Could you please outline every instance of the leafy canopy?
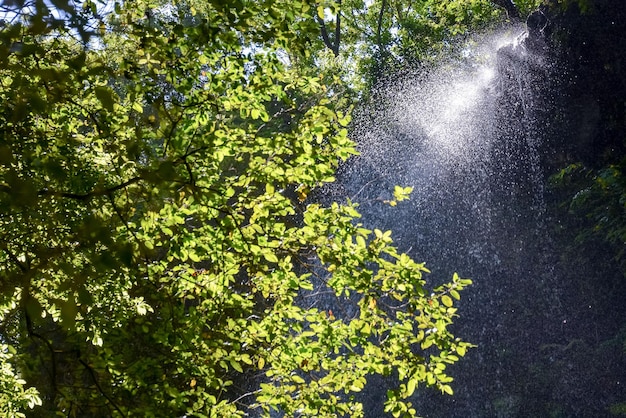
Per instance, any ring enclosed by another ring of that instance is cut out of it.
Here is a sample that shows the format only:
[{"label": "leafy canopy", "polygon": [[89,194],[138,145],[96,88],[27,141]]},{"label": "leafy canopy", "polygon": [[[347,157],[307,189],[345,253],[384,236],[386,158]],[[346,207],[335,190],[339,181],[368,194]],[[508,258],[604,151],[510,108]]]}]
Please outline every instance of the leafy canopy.
[{"label": "leafy canopy", "polygon": [[[469,281],[455,276],[450,283],[428,290],[423,275],[428,269],[394,248],[390,232],[362,228],[356,204],[348,201],[326,207],[306,199],[311,190],[332,180],[338,163],[356,152],[346,133],[350,119],[320,76],[307,76],[285,62],[284,55],[306,54],[306,40],[318,33],[313,4],[306,1],[189,1],[182,3],[130,2],[116,5],[99,38],[86,49],[70,30],[39,18],[15,20],[0,31],[0,319],[0,411],[3,416],[20,416],[32,409],[36,415],[99,416],[243,416],[256,410],[268,417],[273,409],[290,416],[363,416],[362,408],[353,395],[363,389],[369,375],[394,376],[398,385],[389,391],[385,409],[394,416],[417,414],[407,400],[419,385],[435,386],[445,393],[453,393],[445,368],[463,356],[469,346],[447,330],[456,312],[454,302]],[[393,202],[405,199],[411,190],[396,188]],[[331,293],[328,303],[319,295]]]},{"label": "leafy canopy", "polygon": [[336,71],[352,86],[357,87],[357,93],[364,93],[387,76],[393,79],[399,74],[435,63],[464,43],[471,34],[503,21],[522,20],[541,4],[542,0],[438,0],[326,0],[317,3],[315,18],[320,26],[322,35],[314,38],[312,51],[316,62]]}]

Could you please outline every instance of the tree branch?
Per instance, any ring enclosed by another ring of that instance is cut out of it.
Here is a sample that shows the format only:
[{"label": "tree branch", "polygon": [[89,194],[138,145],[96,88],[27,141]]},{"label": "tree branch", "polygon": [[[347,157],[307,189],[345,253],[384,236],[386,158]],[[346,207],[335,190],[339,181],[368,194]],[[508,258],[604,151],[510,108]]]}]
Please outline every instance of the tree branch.
[{"label": "tree branch", "polygon": [[341,11],[342,1],[340,0],[338,2],[338,5],[335,32],[335,40],[333,52],[335,56],[339,55],[340,40],[341,34]]},{"label": "tree branch", "polygon": [[117,411],[119,412],[121,416],[125,417],[126,415],[114,401],[105,393],[103,389],[99,383],[95,372],[93,368],[86,363],[86,362],[79,358],[79,362],[84,366],[91,376],[98,390],[113,407]]},{"label": "tree branch", "polygon": [[61,393],[58,388],[57,383],[57,365],[55,352],[54,348],[50,342],[45,338],[41,335],[34,331],[32,320],[27,310],[26,305],[26,299],[32,296],[28,294],[23,296],[23,302],[22,300],[24,316],[25,317],[27,330],[29,337],[38,339],[44,343],[48,350],[50,354],[51,364],[51,384],[53,389],[55,393]]},{"label": "tree branch", "polygon": [[386,8],[386,0],[382,0],[382,2],[377,24],[377,42],[378,46],[381,51],[384,49],[382,43],[382,36],[381,36],[383,20],[384,12]]},{"label": "tree branch", "polygon": [[125,188],[130,185],[137,183],[144,178],[140,176],[136,176],[124,182],[112,187],[105,189],[94,190],[94,191],[82,194],[76,193],[55,191],[47,189],[43,189],[38,192],[37,195],[46,197],[50,196],[59,197],[69,198],[73,199],[86,201],[90,200],[95,197],[104,196],[108,195],[114,192]]},{"label": "tree branch", "polygon": [[321,33],[323,41],[326,46],[333,51],[334,51],[334,46],[329,37],[327,29],[324,20],[318,16],[317,15],[317,20],[320,26]]},{"label": "tree branch", "polygon": [[334,35],[334,41],[330,39],[329,33],[323,18],[316,14],[316,18],[320,27],[323,42],[333,53],[337,57],[339,54],[340,41],[341,33],[341,8],[342,2],[339,0]]}]

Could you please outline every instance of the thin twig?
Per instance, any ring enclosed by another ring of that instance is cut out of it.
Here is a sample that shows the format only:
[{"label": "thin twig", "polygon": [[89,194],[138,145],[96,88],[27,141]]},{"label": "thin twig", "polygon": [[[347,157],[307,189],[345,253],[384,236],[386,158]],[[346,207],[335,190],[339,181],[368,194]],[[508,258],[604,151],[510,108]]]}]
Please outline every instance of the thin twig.
[{"label": "thin twig", "polygon": [[103,389],[99,383],[95,372],[92,367],[88,365],[85,361],[79,358],[79,362],[85,367],[90,374],[98,390],[107,400],[113,407],[117,411],[124,417],[126,416],[117,404],[105,393]]}]

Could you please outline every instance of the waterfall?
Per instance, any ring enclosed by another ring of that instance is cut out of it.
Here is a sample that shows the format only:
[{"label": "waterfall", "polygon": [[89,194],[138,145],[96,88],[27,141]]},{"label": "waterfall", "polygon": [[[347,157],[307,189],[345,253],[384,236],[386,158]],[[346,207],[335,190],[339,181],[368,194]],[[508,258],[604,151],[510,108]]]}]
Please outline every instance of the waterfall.
[{"label": "waterfall", "polygon": [[[459,56],[435,68],[405,78],[377,91],[375,99],[358,113],[353,131],[361,155],[342,168],[339,176],[340,192],[360,202],[367,220],[403,232],[395,235],[400,248],[432,263],[440,263],[443,275],[463,267],[452,262],[500,264],[500,256],[494,250],[491,237],[498,232],[492,218],[501,203],[500,194],[504,193],[513,198],[520,194],[534,202],[531,207],[536,217],[540,217],[543,205],[543,181],[539,164],[537,137],[532,135],[527,127],[532,99],[524,86],[528,81],[524,69],[513,70],[512,74],[504,74],[501,50],[513,50],[522,29],[514,28],[468,43]],[[411,202],[391,209],[382,204],[396,184],[414,187]],[[519,91],[511,94],[511,80],[502,80],[512,76]],[[519,188],[533,188],[520,193]],[[514,205],[505,205],[515,211]]]},{"label": "waterfall", "polygon": [[[394,231],[394,238],[399,248],[431,267],[433,285],[449,278],[455,271],[474,280],[475,285],[464,294],[455,333],[478,345],[451,373],[457,377],[455,397],[445,399],[428,391],[416,395],[415,403],[419,412],[431,417],[516,416],[523,398],[515,391],[515,381],[546,339],[560,329],[563,321],[554,269],[548,267],[553,260],[552,245],[545,226],[544,178],[540,162],[542,134],[537,127],[537,119],[545,103],[537,92],[549,66],[547,59],[524,47],[523,28],[515,27],[470,41],[456,57],[437,66],[386,84],[375,92],[374,98],[357,113],[352,133],[361,154],[341,168],[333,194],[347,196],[360,203],[364,224],[381,225]],[[392,208],[383,203],[390,198],[394,185],[413,186],[411,201]],[[385,382],[373,382],[365,398],[380,399]],[[365,399],[366,409],[374,417],[383,416],[381,411]]]}]

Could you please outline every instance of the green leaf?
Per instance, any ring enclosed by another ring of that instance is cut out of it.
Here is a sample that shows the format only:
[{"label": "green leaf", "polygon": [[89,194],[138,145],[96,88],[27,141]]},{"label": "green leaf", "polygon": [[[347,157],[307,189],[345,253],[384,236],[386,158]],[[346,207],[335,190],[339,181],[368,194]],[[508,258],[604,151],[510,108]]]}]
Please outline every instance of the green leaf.
[{"label": "green leaf", "polygon": [[25,306],[26,310],[26,311],[30,318],[40,318],[43,311],[43,308],[37,299],[32,297],[33,296],[30,296],[26,298]]},{"label": "green leaf", "polygon": [[229,362],[232,368],[237,371],[241,373],[243,373],[243,369],[240,363],[234,359],[230,359]]},{"label": "green leaf", "polygon": [[65,327],[69,329],[75,329],[75,324],[76,318],[78,311],[78,307],[74,298],[73,293],[67,300],[61,301],[60,306],[60,311],[61,319]]},{"label": "green leaf", "polygon": [[415,390],[417,384],[417,380],[415,379],[409,379],[407,383],[407,387],[406,396],[408,397],[412,396]]},{"label": "green leaf", "polygon": [[109,111],[114,111],[114,105],[115,101],[113,97],[113,92],[107,87],[102,87],[100,86],[95,88],[95,92],[96,96],[101,103],[103,107]]},{"label": "green leaf", "polygon": [[274,263],[278,263],[278,258],[273,252],[267,251],[265,251],[262,253],[264,258],[269,262]]},{"label": "green leaf", "polygon": [[319,5],[318,7],[317,5],[317,16],[321,19],[323,20],[324,18],[324,7],[323,5]]}]

